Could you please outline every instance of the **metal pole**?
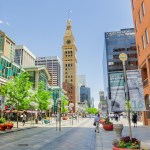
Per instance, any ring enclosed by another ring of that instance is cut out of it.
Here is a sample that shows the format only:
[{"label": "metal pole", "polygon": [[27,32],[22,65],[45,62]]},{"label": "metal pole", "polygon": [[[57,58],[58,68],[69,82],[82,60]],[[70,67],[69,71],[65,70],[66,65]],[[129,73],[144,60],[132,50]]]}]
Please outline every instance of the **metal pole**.
[{"label": "metal pole", "polygon": [[125,84],[125,93],[126,91],[125,97],[126,95],[127,109],[128,117],[129,131],[130,139],[132,139],[132,135],[131,126],[130,113],[129,103],[130,101],[129,96],[129,92],[127,80],[126,71],[125,61],[122,61],[123,65],[124,74]]},{"label": "metal pole", "polygon": [[59,101],[60,106],[60,110],[59,119],[59,131],[61,131],[61,101]]}]

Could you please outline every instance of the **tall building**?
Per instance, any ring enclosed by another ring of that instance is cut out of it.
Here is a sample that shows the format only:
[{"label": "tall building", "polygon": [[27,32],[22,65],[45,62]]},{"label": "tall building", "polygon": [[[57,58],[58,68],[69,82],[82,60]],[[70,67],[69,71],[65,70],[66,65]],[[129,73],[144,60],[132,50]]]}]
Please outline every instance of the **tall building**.
[{"label": "tall building", "polygon": [[99,95],[100,101],[104,100],[104,91],[100,90],[99,93]]},{"label": "tall building", "polygon": [[36,57],[26,46],[22,45],[16,45],[15,48],[15,58],[14,59],[15,63],[16,63],[22,67],[33,66],[35,66],[35,63]]},{"label": "tall building", "polygon": [[0,85],[3,84],[5,84],[8,80],[9,79],[15,76],[19,73],[20,73],[20,70],[24,71],[25,70],[21,69],[19,65],[18,65],[14,62],[15,48],[15,42],[13,42],[13,40],[3,32],[1,30],[0,32]]},{"label": "tall building", "polygon": [[137,0],[131,0],[133,16],[133,19],[135,30],[136,44],[137,48],[138,60],[139,68],[141,69],[143,85],[144,87],[144,94],[146,110],[147,111],[143,112],[143,119],[144,125],[146,125],[150,126],[150,83],[149,85],[150,81],[150,44],[150,0],[141,0],[143,1]]},{"label": "tall building", "polygon": [[80,89],[80,102],[87,102],[88,107],[91,107],[91,101],[90,88],[83,86],[81,86]]},{"label": "tall building", "polygon": [[39,65],[43,65],[41,66],[45,65],[51,77],[50,81],[49,82],[50,86],[57,86],[61,87],[61,64],[60,60],[58,56],[50,56],[46,57],[37,57],[36,60],[35,64],[39,66]]},{"label": "tall building", "polygon": [[80,75],[76,76],[78,77],[78,85],[81,86],[83,85],[86,86],[86,79],[85,75]]},{"label": "tall building", "polygon": [[4,33],[5,32],[0,31],[0,52],[2,52],[4,56],[5,56],[13,62],[14,62],[15,48],[15,42]]},{"label": "tall building", "polygon": [[64,41],[62,48],[62,55],[63,61],[62,59],[63,67],[63,88],[66,92],[67,90],[67,95],[69,99],[69,103],[70,102],[74,103],[74,106],[73,111],[76,112],[77,110],[77,55],[76,57],[77,50],[74,37],[72,31],[71,26],[71,22],[69,19],[67,22],[67,26],[63,41]]},{"label": "tall building", "polygon": [[79,103],[80,101],[80,88],[83,84],[85,87],[86,83],[86,80],[85,75],[78,75],[77,78],[78,81],[77,82],[78,88],[77,86],[78,92],[77,96],[79,96],[77,98]]},{"label": "tall building", "polygon": [[119,58],[119,54],[122,53],[126,53],[128,57],[127,61],[126,62],[126,70],[134,70],[138,69],[138,65],[136,48],[135,37],[134,29],[132,28],[128,28],[130,29],[121,29],[120,31],[110,32],[106,32],[105,35],[105,46],[103,59],[104,79],[105,95],[110,101],[111,110],[109,111],[114,111],[118,112],[121,111],[125,111],[125,101],[124,80],[123,67],[122,63]]}]

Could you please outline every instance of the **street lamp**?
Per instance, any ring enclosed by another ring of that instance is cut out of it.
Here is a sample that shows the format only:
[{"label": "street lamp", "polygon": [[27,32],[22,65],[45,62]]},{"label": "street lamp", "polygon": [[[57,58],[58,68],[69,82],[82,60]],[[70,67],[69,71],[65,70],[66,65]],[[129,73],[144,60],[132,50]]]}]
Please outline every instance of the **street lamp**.
[{"label": "street lamp", "polygon": [[[72,109],[74,106],[75,105],[71,102],[69,105],[69,108],[71,112],[72,110]],[[72,113],[72,126],[73,124],[73,111]]]},{"label": "street lamp", "polygon": [[130,139],[132,139],[131,123],[130,116],[130,105],[129,92],[127,80],[126,70],[126,66],[125,62],[127,59],[127,55],[125,53],[121,53],[119,56],[119,59],[122,61],[124,74],[125,86],[125,93],[126,91],[125,97],[126,95],[127,109],[128,117],[129,131]]},{"label": "street lamp", "polygon": [[[57,110],[58,114],[57,112],[58,117],[57,115],[58,118],[57,118],[59,121],[59,131],[61,131],[61,98],[58,98],[57,100],[57,104],[58,112]],[[57,121],[57,120],[56,119],[56,121]],[[57,124],[57,123],[56,122],[56,124]],[[56,129],[57,131],[57,128]]]}]

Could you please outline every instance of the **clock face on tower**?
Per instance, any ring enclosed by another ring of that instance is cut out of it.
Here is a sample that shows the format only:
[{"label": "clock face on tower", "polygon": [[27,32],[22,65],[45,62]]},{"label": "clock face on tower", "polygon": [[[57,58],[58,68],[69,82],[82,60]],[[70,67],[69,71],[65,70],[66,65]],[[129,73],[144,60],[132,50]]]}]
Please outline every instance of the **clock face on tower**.
[{"label": "clock face on tower", "polygon": [[67,39],[69,40],[66,40],[66,43],[69,44],[71,43],[71,40]]}]

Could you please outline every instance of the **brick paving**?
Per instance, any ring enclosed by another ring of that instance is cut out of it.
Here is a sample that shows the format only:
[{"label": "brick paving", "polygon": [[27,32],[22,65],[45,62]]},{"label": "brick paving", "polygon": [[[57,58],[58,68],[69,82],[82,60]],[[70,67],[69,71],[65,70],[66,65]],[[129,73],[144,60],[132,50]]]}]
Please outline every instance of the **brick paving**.
[{"label": "brick paving", "polygon": [[[93,125],[93,119],[87,118],[82,119],[84,120],[80,119],[79,121],[73,120],[73,126],[72,124],[72,120],[62,121],[62,126],[61,131],[57,130],[56,132],[56,123],[54,120],[49,124],[44,125],[46,124],[39,123],[37,128],[34,128],[5,134],[1,134],[0,137],[1,138],[0,143],[0,150],[33,150],[71,150],[69,149],[76,150],[111,150],[112,148],[112,141],[116,138],[115,131],[104,131],[101,125],[100,126],[100,133],[95,133],[95,128]],[[146,140],[150,139],[150,127],[144,127],[139,121],[137,129],[132,126],[132,132],[134,137],[140,138],[142,140]],[[123,136],[128,135],[128,124],[126,119],[122,119],[121,121],[117,122],[114,121],[114,123],[123,123],[124,127],[123,132]],[[30,126],[32,124],[28,123],[23,127],[19,127],[22,128],[26,128]]]}]

